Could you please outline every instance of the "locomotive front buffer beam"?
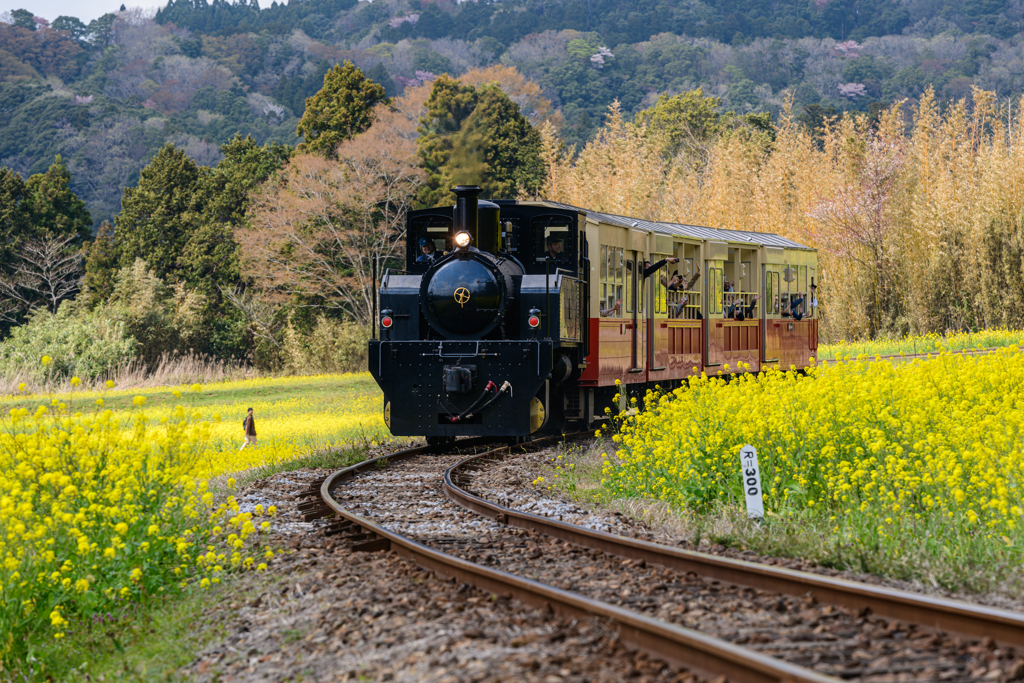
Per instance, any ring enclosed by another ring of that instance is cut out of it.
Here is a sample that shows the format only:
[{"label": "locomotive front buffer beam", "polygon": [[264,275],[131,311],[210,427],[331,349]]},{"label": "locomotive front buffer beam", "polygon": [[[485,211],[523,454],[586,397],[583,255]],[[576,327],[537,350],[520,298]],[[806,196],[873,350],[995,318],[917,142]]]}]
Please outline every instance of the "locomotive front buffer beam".
[{"label": "locomotive front buffer beam", "polygon": [[398,436],[528,436],[544,426],[549,399],[548,381],[552,371],[554,341],[531,339],[527,340],[455,340],[407,341],[371,340],[369,346],[369,369],[385,396],[385,418],[392,434]]}]

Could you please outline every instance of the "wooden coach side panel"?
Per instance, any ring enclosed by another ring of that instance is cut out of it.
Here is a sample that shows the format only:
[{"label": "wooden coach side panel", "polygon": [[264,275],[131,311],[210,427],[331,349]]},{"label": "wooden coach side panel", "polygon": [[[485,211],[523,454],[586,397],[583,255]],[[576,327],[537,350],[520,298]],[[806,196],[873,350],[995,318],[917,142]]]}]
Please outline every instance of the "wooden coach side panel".
[{"label": "wooden coach side panel", "polygon": [[[750,367],[743,369],[752,372],[759,372],[761,365],[761,320],[736,321],[731,319],[711,319],[708,323],[708,374],[717,374],[719,370],[727,372],[736,372],[741,362]],[[724,365],[730,366],[726,371]]]},{"label": "wooden coach side panel", "polygon": [[680,379],[695,375],[699,375],[703,366],[703,330],[701,321],[691,320],[669,320],[667,330],[668,363],[667,378]]},{"label": "wooden coach side panel", "polygon": [[[787,371],[792,365],[800,369],[812,364],[810,358],[816,358],[818,341],[818,319],[807,319],[799,321],[777,319],[767,321],[766,338],[767,359],[778,358],[777,368]],[[765,365],[776,365],[769,359]]]},{"label": "wooden coach side panel", "polygon": [[624,382],[639,381],[634,377],[642,373],[628,373],[632,360],[631,329],[626,327],[632,325],[632,320],[609,318],[590,318],[591,337],[592,341],[591,352],[587,358],[588,366],[580,377],[580,386],[613,386],[616,379]]}]

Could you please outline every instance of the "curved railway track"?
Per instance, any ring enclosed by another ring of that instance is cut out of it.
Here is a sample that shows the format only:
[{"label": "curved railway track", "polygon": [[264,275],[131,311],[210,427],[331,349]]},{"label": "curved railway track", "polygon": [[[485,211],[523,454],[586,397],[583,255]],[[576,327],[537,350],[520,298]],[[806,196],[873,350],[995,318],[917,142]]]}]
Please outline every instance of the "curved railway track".
[{"label": "curved railway track", "polygon": [[817,601],[856,610],[868,609],[875,615],[974,639],[991,638],[1003,645],[1024,648],[1024,615],[1017,612],[809,573],[677,548],[599,531],[506,507],[473,494],[457,482],[463,481],[470,470],[483,465],[483,457],[468,457],[445,471],[443,485],[446,495],[461,506],[503,524],[545,534],[551,537],[632,560],[640,560],[719,581],[792,596],[811,596]]},{"label": "curved railway track", "polygon": [[[910,671],[934,671],[934,680],[959,681],[994,680],[991,666],[979,670],[972,643],[878,619],[879,615],[976,637],[980,633],[1013,645],[1024,643],[1024,620],[1014,613],[909,594],[782,569],[689,552],[594,531],[495,505],[464,489],[467,472],[499,461],[511,448],[487,448],[487,439],[467,439],[449,445],[409,449],[333,473],[305,493],[312,499],[302,506],[307,520],[336,515],[327,534],[345,534],[358,550],[392,550],[433,572],[573,618],[599,618],[618,628],[622,640],[655,656],[711,678],[724,674],[731,681],[795,681],[878,680]],[[1012,648],[993,652],[993,643],[981,650],[1005,663],[1004,680],[1011,677]],[[445,509],[445,495],[483,518]],[[529,444],[527,448],[543,447],[556,439],[544,439]]]}]

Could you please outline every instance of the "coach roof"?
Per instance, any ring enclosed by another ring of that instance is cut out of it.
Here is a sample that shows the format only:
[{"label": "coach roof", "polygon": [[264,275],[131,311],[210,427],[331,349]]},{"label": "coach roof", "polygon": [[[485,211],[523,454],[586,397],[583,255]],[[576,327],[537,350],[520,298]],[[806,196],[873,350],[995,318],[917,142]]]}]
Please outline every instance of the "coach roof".
[{"label": "coach roof", "polygon": [[669,222],[657,222],[605,213],[548,200],[543,200],[538,203],[553,207],[581,212],[600,222],[627,228],[670,235],[688,237],[705,241],[736,242],[790,249],[813,250],[812,248],[772,233],[720,229]]}]

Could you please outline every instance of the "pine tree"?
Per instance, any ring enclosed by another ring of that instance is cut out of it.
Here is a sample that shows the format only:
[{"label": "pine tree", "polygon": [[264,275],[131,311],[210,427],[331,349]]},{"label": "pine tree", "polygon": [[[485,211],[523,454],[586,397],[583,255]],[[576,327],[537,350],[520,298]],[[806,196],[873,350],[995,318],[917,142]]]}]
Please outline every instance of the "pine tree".
[{"label": "pine tree", "polygon": [[194,199],[201,176],[201,170],[184,152],[169,144],[164,146],[143,170],[137,187],[125,189],[120,213],[115,217],[115,236],[120,267],[130,267],[138,257],[145,260],[158,276],[169,281],[176,280],[178,259],[195,229],[197,223],[194,204]]},{"label": "pine tree", "polygon": [[349,60],[342,66],[338,64],[325,75],[323,86],[319,92],[305,101],[305,110],[296,130],[297,135],[305,135],[305,140],[299,147],[299,151],[317,154],[329,159],[336,159],[336,148],[342,142],[355,136],[369,128],[373,121],[373,110],[377,104],[388,101],[383,87],[366,78],[362,71],[353,65]]},{"label": "pine tree", "polygon": [[26,184],[25,212],[32,231],[38,237],[59,237],[76,236],[78,245],[91,237],[92,220],[85,204],[70,188],[70,173],[58,154],[47,172],[31,176]]}]

